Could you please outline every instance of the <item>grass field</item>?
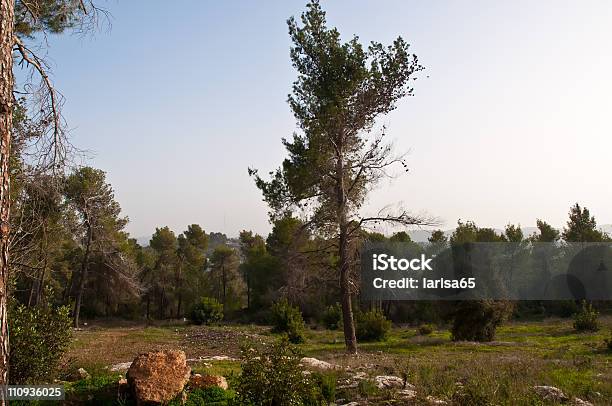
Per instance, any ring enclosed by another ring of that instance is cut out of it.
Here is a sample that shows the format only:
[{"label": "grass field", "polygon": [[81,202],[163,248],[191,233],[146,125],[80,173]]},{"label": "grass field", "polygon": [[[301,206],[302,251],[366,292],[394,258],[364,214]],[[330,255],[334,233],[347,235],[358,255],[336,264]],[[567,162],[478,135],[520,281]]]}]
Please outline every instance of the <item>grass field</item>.
[{"label": "grass field", "polygon": [[[417,393],[451,400],[459,382],[475,404],[487,401],[493,404],[540,404],[533,396],[533,385],[550,385],[560,388],[568,395],[591,401],[597,405],[612,405],[612,353],[605,348],[604,339],[610,337],[612,330],[612,317],[601,318],[603,328],[597,333],[578,334],[573,331],[571,320],[552,319],[539,322],[510,323],[500,328],[495,341],[490,343],[452,342],[448,330],[440,329],[427,336],[420,336],[414,327],[395,327],[385,342],[361,343],[358,356],[346,356],[341,332],[315,329],[308,330],[307,342],[299,346],[305,355],[344,366],[349,370],[364,370],[370,375],[395,375],[404,377],[417,388]],[[227,325],[215,327],[177,325],[153,326],[101,324],[92,324],[83,330],[75,332],[75,339],[68,355],[71,368],[85,367],[96,379],[111,381],[117,373],[109,372],[110,365],[131,361],[139,353],[151,350],[172,348],[184,350],[196,371],[221,374],[229,377],[240,372],[240,361],[230,360],[198,362],[199,357],[222,355],[238,358],[241,344],[256,341],[266,343],[276,339],[266,326]]]}]

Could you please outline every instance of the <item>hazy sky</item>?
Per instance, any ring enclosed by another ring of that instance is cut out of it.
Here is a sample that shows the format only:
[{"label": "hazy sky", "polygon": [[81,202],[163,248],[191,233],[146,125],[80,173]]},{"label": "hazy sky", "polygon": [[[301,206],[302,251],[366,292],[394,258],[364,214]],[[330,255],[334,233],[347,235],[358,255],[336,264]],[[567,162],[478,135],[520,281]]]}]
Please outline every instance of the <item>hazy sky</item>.
[{"label": "hazy sky", "polygon": [[[417,2],[403,1],[322,1],[331,25],[337,26],[345,39],[357,33],[364,42],[374,40],[387,43],[402,34],[427,70],[415,83],[415,97],[401,102],[396,111],[381,120],[398,151],[409,151],[410,173],[390,182],[386,180],[372,196],[365,211],[370,214],[385,205],[399,203],[416,212],[424,210],[445,220],[444,228],[452,228],[458,219],[472,219],[482,226],[502,226],[511,221],[529,227],[540,217],[558,226],[564,224],[569,206],[576,201],[588,206],[601,224],[612,223],[612,188],[607,186],[612,170],[612,1],[460,1]],[[279,139],[290,136],[296,127],[286,101],[295,74],[290,64],[286,18],[302,12],[306,1],[112,1],[104,4],[112,14],[112,29],[84,39],[76,36],[52,37],[49,50],[55,81],[67,100],[65,110],[75,145],[96,152],[89,164],[105,170],[125,213],[130,217],[129,232],[138,237],[152,234],[156,226],[168,225],[179,233],[190,223],[199,223],[207,230],[236,235],[241,228],[268,233],[267,209],[246,170],[250,165],[265,173],[279,165],[285,155]]]}]

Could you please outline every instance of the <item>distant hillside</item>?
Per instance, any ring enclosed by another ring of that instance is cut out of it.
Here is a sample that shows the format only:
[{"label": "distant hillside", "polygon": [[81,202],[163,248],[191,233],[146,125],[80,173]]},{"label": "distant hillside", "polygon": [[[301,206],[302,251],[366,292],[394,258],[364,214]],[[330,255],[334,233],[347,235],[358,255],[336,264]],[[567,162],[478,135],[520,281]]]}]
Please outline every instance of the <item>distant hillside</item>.
[{"label": "distant hillside", "polygon": [[[209,242],[209,251],[212,251],[218,244],[226,244],[237,249],[238,245],[238,240],[235,238],[227,238],[223,233],[212,233],[214,237]],[[432,230],[426,230],[416,229],[414,230],[409,230],[408,233],[413,241],[418,242],[426,242],[431,234]],[[136,239],[139,245],[148,247],[151,236],[147,236],[136,237]],[[538,231],[536,227],[522,227],[523,234],[527,237]],[[612,235],[612,224],[600,225],[600,229],[608,234]],[[445,230],[445,235],[450,236],[455,229],[450,230]],[[502,233],[504,229],[495,228],[496,232]]]},{"label": "distant hillside", "polygon": [[[208,253],[211,253],[218,245],[224,244],[236,249],[239,248],[239,240],[236,238],[228,238],[225,234],[213,232],[208,234],[209,238]],[[149,246],[150,240],[152,235],[147,236],[142,236],[135,238],[138,244],[144,247]]]},{"label": "distant hillside", "polygon": [[[418,242],[426,242],[431,234],[431,230],[419,230],[409,230],[408,233],[413,241]],[[523,234],[527,237],[538,231],[537,227],[522,227]],[[612,224],[601,225],[600,228],[604,232],[612,235]],[[445,230],[445,235],[450,236],[454,230]],[[504,229],[495,228],[496,233],[502,233]]]}]

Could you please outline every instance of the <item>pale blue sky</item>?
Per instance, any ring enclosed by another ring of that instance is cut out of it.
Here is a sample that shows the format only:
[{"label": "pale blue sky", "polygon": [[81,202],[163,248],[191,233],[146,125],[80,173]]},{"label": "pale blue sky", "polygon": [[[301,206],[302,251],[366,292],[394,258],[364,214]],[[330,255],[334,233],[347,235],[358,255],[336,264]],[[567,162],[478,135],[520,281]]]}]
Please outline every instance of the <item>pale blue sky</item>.
[{"label": "pale blue sky", "polygon": [[[576,201],[588,206],[602,224],[612,222],[612,190],[609,186],[612,148],[612,2],[604,1],[322,1],[330,24],[337,26],[345,39],[356,32],[363,41],[377,40],[385,43],[402,34],[427,70],[415,84],[415,97],[400,103],[398,110],[381,120],[399,151],[409,150],[410,173],[392,182],[384,181],[364,210],[371,213],[384,205],[398,203],[415,211],[424,210],[445,220],[444,228],[452,228],[458,218],[471,219],[484,226],[500,226],[513,221],[531,227],[539,217],[559,226],[564,223],[569,206]],[[105,5],[112,14],[112,29],[86,38],[71,36],[51,38],[49,51],[56,83],[66,98],[65,112],[76,145],[96,152],[89,163],[106,171],[124,211],[132,219],[128,229],[136,236],[149,235],[156,226],[168,225],[179,233],[190,223],[199,223],[207,230],[236,235],[241,228],[268,233],[266,208],[246,171],[249,165],[265,173],[279,165],[285,155],[279,139],[290,136],[296,125],[285,101],[295,74],[290,64],[286,19],[303,11],[306,1],[110,1]]]}]

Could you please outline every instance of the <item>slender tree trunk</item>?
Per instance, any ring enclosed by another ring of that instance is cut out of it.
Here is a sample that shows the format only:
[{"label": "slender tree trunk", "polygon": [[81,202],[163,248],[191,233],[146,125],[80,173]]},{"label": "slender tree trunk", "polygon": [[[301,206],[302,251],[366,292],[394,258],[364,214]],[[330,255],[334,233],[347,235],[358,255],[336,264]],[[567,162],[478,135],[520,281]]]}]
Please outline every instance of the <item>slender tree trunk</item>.
[{"label": "slender tree trunk", "polygon": [[[13,59],[12,50],[14,43],[14,0],[0,0],[0,385],[8,385],[9,338],[7,312],[9,260],[10,203],[10,174],[9,162],[12,131],[13,99]],[[0,395],[0,404],[4,405],[6,401]]]},{"label": "slender tree trunk", "polygon": [[351,259],[349,249],[349,239],[347,215],[346,194],[344,182],[344,169],[342,155],[342,145],[340,145],[336,165],[337,187],[337,217],[339,229],[339,263],[340,271],[341,301],[343,317],[343,327],[346,347],[346,351],[353,354],[357,352],[357,343],[353,318],[352,303],[350,284],[350,273]]},{"label": "slender tree trunk", "polygon": [[222,275],[223,293],[223,298],[222,302],[225,306],[226,302],[226,274],[225,265],[223,265],[222,268]]},{"label": "slender tree trunk", "polygon": [[180,291],[179,292],[178,297],[177,310],[176,317],[178,320],[181,316],[182,297],[182,292]]},{"label": "slender tree trunk", "polygon": [[79,328],[79,320],[81,304],[87,277],[88,267],[91,245],[93,237],[93,232],[90,221],[91,220],[87,219],[87,235],[86,248],[81,268],[81,273],[78,288],[75,304],[74,311],[74,316],[73,323],[75,328]]},{"label": "slender tree trunk", "polygon": [[75,275],[74,271],[72,271],[66,281],[66,285],[62,296],[62,301],[64,304],[68,304],[73,290],[73,287]]},{"label": "slender tree trunk", "polygon": [[165,316],[165,308],[164,310],[165,302],[165,290],[163,287],[160,292],[159,311],[159,320],[163,320]]},{"label": "slender tree trunk", "polygon": [[32,281],[31,287],[30,287],[27,305],[28,308],[30,308],[32,304],[34,297],[34,292],[38,290],[37,286],[38,276],[35,276],[35,277]]},{"label": "slender tree trunk", "polygon": [[247,310],[250,310],[251,306],[251,291],[250,274],[250,270],[247,270],[246,273],[247,293]]},{"label": "slender tree trunk", "polygon": [[151,294],[147,293],[146,302],[146,320],[148,321],[150,318],[150,295]]},{"label": "slender tree trunk", "polygon": [[42,301],[42,298],[44,294],[44,282],[46,277],[47,261],[45,260],[40,276],[37,286],[37,290],[35,295],[35,299],[34,301],[35,305],[39,305]]},{"label": "slender tree trunk", "polygon": [[182,301],[182,260],[179,264],[178,270],[176,278],[176,284],[175,288],[177,292],[177,298],[176,319],[180,318]]},{"label": "slender tree trunk", "polygon": [[43,255],[43,267],[40,276],[37,288],[35,299],[35,304],[38,305],[41,303],[44,292],[44,287],[46,272],[48,265],[48,240],[46,222],[43,222],[43,245],[42,249]]}]

